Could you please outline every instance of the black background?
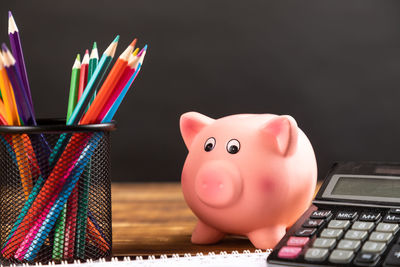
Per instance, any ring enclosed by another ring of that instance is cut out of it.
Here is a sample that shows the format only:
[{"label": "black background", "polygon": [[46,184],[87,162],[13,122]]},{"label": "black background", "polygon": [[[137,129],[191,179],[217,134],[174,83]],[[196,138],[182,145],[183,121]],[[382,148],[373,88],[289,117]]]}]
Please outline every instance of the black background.
[{"label": "black background", "polygon": [[96,0],[72,1],[37,0],[33,1],[3,1],[0,8],[0,39],[8,43],[7,29],[8,25],[7,11],[12,10],[20,31],[37,117],[65,117],[71,68],[76,55],[91,47],[93,41],[97,41],[100,55],[117,34],[121,35],[117,57],[135,36],[140,47],[147,43],[149,48],[141,73],[116,115],[118,129],[112,136],[112,174],[114,181],[178,181],[187,151],[179,133],[179,117],[184,112],[197,111],[215,118],[237,113],[271,113],[292,115],[310,139],[317,155],[320,179],[334,160],[377,160],[400,161],[400,1],[244,1],[186,0],[102,1]]}]

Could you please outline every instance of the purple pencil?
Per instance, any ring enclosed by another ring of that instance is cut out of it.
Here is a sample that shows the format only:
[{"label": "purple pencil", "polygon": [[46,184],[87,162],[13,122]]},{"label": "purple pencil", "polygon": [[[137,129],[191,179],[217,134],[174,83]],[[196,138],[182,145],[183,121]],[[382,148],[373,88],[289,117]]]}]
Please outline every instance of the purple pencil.
[{"label": "purple pencil", "polygon": [[19,32],[17,26],[13,17],[11,11],[9,11],[8,31],[11,48],[14,57],[16,61],[16,67],[19,71],[25,92],[29,101],[29,105],[31,106],[31,110],[34,111],[34,109],[31,95],[29,82],[28,78],[24,59],[23,52],[20,40]]},{"label": "purple pencil", "polygon": [[34,114],[32,110],[27,96],[18,70],[15,65],[15,60],[13,56],[5,44],[3,42],[2,47],[3,51],[4,65],[14,91],[14,95],[15,95],[18,112],[25,126],[26,125],[36,125],[36,120],[35,122]]}]

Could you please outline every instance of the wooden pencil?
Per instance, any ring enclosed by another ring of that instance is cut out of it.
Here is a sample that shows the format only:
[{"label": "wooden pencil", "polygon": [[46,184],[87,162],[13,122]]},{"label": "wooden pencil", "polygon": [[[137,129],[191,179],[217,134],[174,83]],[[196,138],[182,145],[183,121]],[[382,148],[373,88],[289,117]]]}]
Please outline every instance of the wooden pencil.
[{"label": "wooden pencil", "polygon": [[1,89],[4,102],[6,111],[6,117],[9,124],[10,125],[20,125],[20,120],[19,122],[18,114],[16,109],[16,105],[14,97],[6,71],[4,67],[3,58],[2,54],[0,52],[0,89]]},{"label": "wooden pencil", "polygon": [[134,73],[126,84],[125,86],[114,102],[111,107],[107,112],[105,116],[102,119],[102,123],[106,123],[111,121],[119,107],[121,103],[132,84],[136,78],[141,68],[147,49],[147,44],[142,51],[143,51],[141,55],[140,54],[140,59],[137,66]]},{"label": "wooden pencil", "polygon": [[67,121],[68,120],[72,113],[74,108],[76,105],[78,98],[78,92],[80,73],[81,66],[80,59],[80,55],[78,54],[73,65],[71,75],[70,87],[68,103],[67,117]]},{"label": "wooden pencil", "polygon": [[78,95],[77,99],[79,99],[81,96],[87,83],[88,77],[89,58],[89,53],[87,49],[83,58],[80,70],[79,84]]},{"label": "wooden pencil", "polygon": [[99,92],[89,109],[82,119],[80,123],[83,124],[87,124],[99,122],[98,118],[102,109],[103,109],[107,101],[111,95],[115,86],[116,86],[128,63],[128,59],[132,53],[136,42],[136,38],[125,50],[120,56],[114,65],[99,91]]},{"label": "wooden pencil", "polygon": [[67,125],[71,125],[78,124],[79,120],[81,119],[86,107],[88,104],[94,92],[98,87],[115,54],[115,53],[119,38],[118,35],[114,40],[104,52],[94,73],[90,80],[89,80],[85,89],[74,110],[69,120],[67,121]]},{"label": "wooden pencil", "polygon": [[34,110],[31,94],[29,82],[25,64],[23,52],[18,29],[14,19],[12,15],[11,11],[9,11],[8,31],[10,43],[11,45],[11,49],[16,61],[16,67],[20,73],[22,82],[24,86],[24,89],[30,104],[32,110]]},{"label": "wooden pencil", "polygon": [[18,113],[22,120],[25,125],[36,125],[36,123],[33,112],[29,103],[29,101],[18,71],[15,66],[16,62],[13,56],[5,44],[2,44],[4,65],[6,69],[7,74],[14,90],[14,95],[15,95]]}]

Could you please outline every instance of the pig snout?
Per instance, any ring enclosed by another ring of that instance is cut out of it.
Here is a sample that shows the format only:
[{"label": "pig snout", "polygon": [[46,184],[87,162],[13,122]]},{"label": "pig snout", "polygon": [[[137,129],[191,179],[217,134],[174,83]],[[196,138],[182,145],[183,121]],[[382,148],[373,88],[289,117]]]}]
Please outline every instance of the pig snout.
[{"label": "pig snout", "polygon": [[205,204],[211,207],[220,208],[225,207],[235,202],[240,196],[242,189],[242,181],[239,170],[236,166],[229,162],[223,161],[213,161],[204,164],[199,170],[195,180],[195,191],[200,200]]}]

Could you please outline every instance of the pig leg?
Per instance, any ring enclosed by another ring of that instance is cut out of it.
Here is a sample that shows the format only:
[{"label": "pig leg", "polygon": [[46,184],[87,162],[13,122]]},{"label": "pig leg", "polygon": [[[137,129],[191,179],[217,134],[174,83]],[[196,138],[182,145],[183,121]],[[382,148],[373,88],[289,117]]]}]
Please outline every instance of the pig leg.
[{"label": "pig leg", "polygon": [[274,226],[276,227],[271,227],[259,229],[249,233],[247,235],[250,240],[255,247],[261,249],[272,249],[281,239],[284,236],[286,232],[285,226]]},{"label": "pig leg", "polygon": [[197,244],[208,244],[215,243],[219,241],[223,238],[225,234],[216,229],[209,226],[199,220],[192,234],[191,241],[192,243]]}]

